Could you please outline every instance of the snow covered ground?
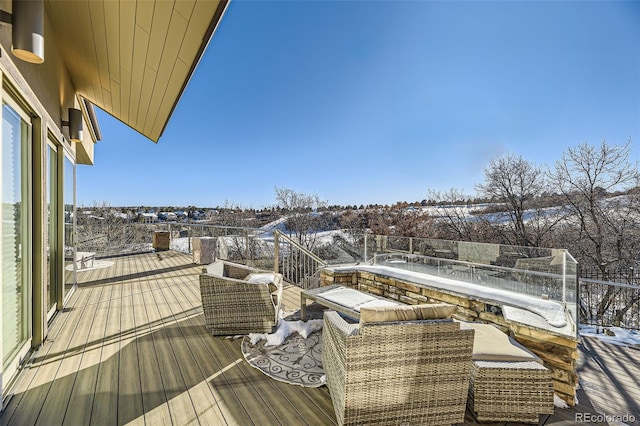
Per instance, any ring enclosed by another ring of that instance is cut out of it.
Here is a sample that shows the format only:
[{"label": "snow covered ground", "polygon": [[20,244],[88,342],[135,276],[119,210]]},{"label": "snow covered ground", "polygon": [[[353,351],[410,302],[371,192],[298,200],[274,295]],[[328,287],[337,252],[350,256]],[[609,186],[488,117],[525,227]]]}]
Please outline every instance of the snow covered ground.
[{"label": "snow covered ground", "polygon": [[185,237],[181,237],[183,238],[174,238],[170,240],[170,249],[173,250],[185,253],[190,253],[190,245],[189,238]]},{"label": "snow covered ground", "polygon": [[640,349],[640,331],[626,329],[618,327],[603,327],[610,332],[606,333],[603,329],[604,328],[591,325],[579,325],[579,334],[584,337],[595,337],[600,339],[604,342],[620,346],[632,346]]},{"label": "snow covered ground", "polygon": [[323,319],[315,319],[307,321],[285,321],[282,317],[285,315],[282,315],[278,323],[277,330],[273,333],[251,333],[248,335],[251,342],[254,345],[261,340],[266,340],[265,347],[278,346],[283,343],[288,336],[296,332],[305,339],[312,333],[323,328]]}]

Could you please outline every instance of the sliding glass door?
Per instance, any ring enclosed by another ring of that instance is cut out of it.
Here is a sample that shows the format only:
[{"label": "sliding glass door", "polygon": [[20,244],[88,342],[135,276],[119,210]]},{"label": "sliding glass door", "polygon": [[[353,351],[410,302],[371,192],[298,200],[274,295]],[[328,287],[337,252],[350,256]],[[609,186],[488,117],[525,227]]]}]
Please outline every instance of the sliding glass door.
[{"label": "sliding glass door", "polygon": [[3,101],[2,108],[2,206],[1,210],[2,228],[2,347],[3,364],[5,368],[14,359],[29,337],[29,313],[30,287],[30,262],[31,258],[29,216],[30,201],[29,194],[29,165],[30,125],[28,118],[17,106]]}]

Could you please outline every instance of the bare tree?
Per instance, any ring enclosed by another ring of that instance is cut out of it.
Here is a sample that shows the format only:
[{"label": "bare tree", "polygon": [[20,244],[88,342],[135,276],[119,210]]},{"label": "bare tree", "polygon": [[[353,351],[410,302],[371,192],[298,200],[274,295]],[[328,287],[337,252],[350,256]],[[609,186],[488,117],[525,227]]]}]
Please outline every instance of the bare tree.
[{"label": "bare tree", "polygon": [[79,206],[77,210],[78,250],[96,252],[99,256],[103,255],[145,250],[145,239],[147,235],[131,224],[133,217],[122,213],[105,201],[95,202],[89,207]]},{"label": "bare tree", "polygon": [[[555,165],[555,169],[551,174],[551,178],[564,197],[571,215],[563,233],[565,246],[574,254],[583,266],[599,269],[601,278],[607,279],[609,268],[627,269],[634,266],[638,260],[640,218],[637,191],[640,176],[637,163],[630,162],[631,142],[629,141],[624,145],[609,145],[604,141],[598,146],[584,143],[575,148],[569,148]],[[612,303],[622,289],[610,285],[604,294],[600,296],[595,306],[583,306],[583,314],[590,317],[603,318],[606,312],[611,309]],[[615,321],[620,321],[626,312],[637,302],[636,298],[625,301],[626,305],[614,313]]]},{"label": "bare tree", "polygon": [[219,213],[216,219],[216,224],[224,226],[240,228],[243,227],[251,226],[250,219],[254,217],[249,211],[238,203],[229,200],[225,200],[224,205],[219,209]]},{"label": "bare tree", "polygon": [[419,210],[409,210],[405,208],[394,207],[394,226],[393,233],[400,236],[411,237],[431,238],[434,234],[433,226],[434,227],[433,218]]},{"label": "bare tree", "polygon": [[255,210],[226,199],[222,207],[218,207],[218,213],[215,217],[215,224],[224,228],[212,227],[202,228],[207,236],[213,236],[218,237],[219,255],[227,258],[225,259],[260,267],[271,264],[273,260],[273,247],[266,245],[260,236],[260,232],[256,230],[258,226]]},{"label": "bare tree", "polygon": [[348,230],[353,230],[354,232],[361,233],[367,228],[367,215],[363,212],[359,212],[354,209],[347,209],[339,218],[339,224],[341,229]]},{"label": "bare tree", "polygon": [[437,209],[436,216],[438,233],[437,238],[465,241],[473,241],[477,238],[475,218],[471,216],[466,204],[462,203],[467,197],[461,189],[452,188],[446,191],[428,190],[428,194],[431,199],[439,201],[440,205]]},{"label": "bare tree", "polygon": [[314,249],[317,241],[318,231],[327,229],[330,225],[334,216],[327,212],[320,211],[327,207],[327,202],[320,199],[318,195],[299,192],[287,188],[275,187],[277,205],[281,208],[286,216],[285,225],[290,237],[295,239],[303,246],[309,249]]},{"label": "bare tree", "polygon": [[640,218],[638,214],[638,198],[634,193],[612,197],[613,193],[620,192],[626,194],[638,187],[640,176],[637,162],[633,163],[629,160],[631,145],[630,140],[624,145],[609,145],[604,141],[597,147],[586,142],[575,148],[570,148],[565,151],[550,174],[553,184],[563,195],[570,213],[570,223],[575,225],[568,247],[579,258],[582,264],[599,268],[603,273],[611,266],[621,266],[626,267],[638,260],[638,241],[637,230],[640,225]]},{"label": "bare tree", "polygon": [[540,198],[546,191],[548,186],[546,176],[543,169],[515,154],[508,153],[492,160],[485,170],[485,179],[484,183],[476,185],[476,189],[480,195],[502,204],[508,219],[507,226],[499,229],[508,243],[526,246],[539,246],[542,240],[559,221],[558,215],[547,215],[540,203]]}]

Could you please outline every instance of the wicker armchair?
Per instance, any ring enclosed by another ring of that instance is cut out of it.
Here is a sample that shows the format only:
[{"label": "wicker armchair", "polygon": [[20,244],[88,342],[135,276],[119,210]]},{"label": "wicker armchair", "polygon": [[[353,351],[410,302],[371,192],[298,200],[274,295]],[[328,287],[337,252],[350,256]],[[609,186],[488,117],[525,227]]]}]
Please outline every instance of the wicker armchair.
[{"label": "wicker armchair", "polygon": [[361,324],[349,324],[333,310],[324,314],[323,345],[323,363],[327,381],[338,423],[342,425],[389,424],[443,425],[463,422],[464,418],[470,374],[474,331],[461,329],[459,324],[449,319]]},{"label": "wicker armchair", "polygon": [[229,335],[265,332],[270,332],[277,323],[282,296],[282,275],[220,260],[218,260],[204,269],[200,277],[200,288],[206,328],[213,335]]}]

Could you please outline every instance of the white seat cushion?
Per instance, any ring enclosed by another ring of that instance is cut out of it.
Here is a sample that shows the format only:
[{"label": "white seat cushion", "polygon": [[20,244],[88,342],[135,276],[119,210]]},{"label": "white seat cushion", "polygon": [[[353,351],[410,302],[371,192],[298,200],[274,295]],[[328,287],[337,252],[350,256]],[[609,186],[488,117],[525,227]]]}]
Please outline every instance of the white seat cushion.
[{"label": "white seat cushion", "polygon": [[375,299],[364,303],[362,305],[358,306],[357,310],[360,311],[363,309],[374,308],[386,308],[400,305],[400,303],[388,300],[379,299]]},{"label": "white seat cushion", "polygon": [[543,363],[538,357],[514,340],[510,339],[509,336],[490,324],[474,323],[461,323],[472,328],[475,330],[474,339],[473,360],[494,361],[533,361]]},{"label": "white seat cushion", "polygon": [[267,284],[276,282],[276,277],[275,273],[249,273],[244,280],[250,283]]},{"label": "white seat cushion", "polygon": [[343,287],[339,287],[319,294],[322,298],[353,310],[358,310],[362,304],[372,301],[377,300],[375,297],[357,290]]},{"label": "white seat cushion", "polygon": [[222,276],[224,275],[224,264],[220,261],[215,261],[205,267],[206,271],[206,273],[213,275]]}]

